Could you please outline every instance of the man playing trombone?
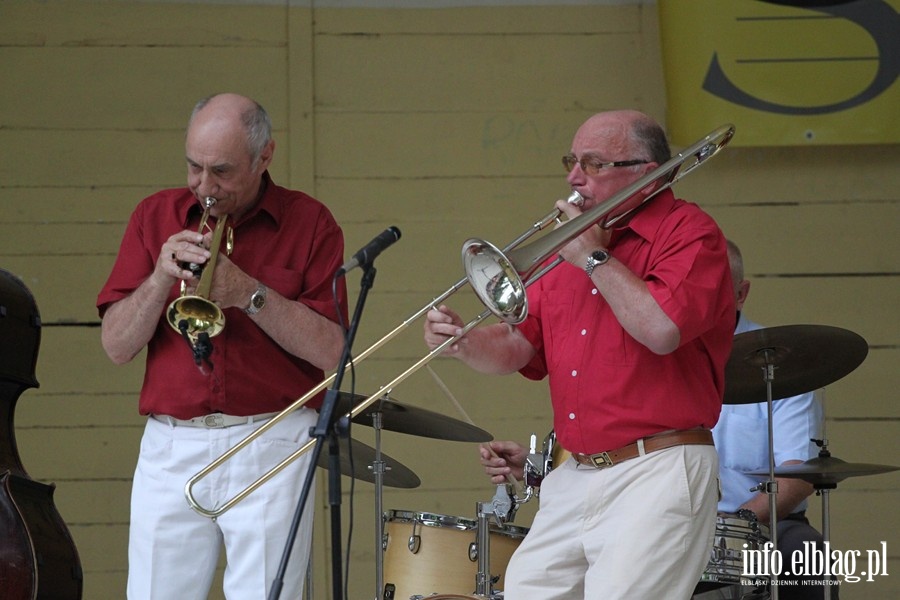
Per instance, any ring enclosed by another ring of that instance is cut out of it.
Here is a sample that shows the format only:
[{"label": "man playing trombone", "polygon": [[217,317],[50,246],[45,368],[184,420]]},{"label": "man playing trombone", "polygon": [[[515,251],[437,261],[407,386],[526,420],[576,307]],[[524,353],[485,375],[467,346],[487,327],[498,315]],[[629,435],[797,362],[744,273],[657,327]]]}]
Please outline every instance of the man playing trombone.
[{"label": "man playing trombone", "polygon": [[[127,597],[131,600],[207,599],[221,544],[226,548],[225,595],[231,598],[264,600],[278,568],[310,457],[294,462],[254,496],[214,521],[192,511],[184,496],[185,482],[214,456],[239,441],[323,379],[323,371],[336,368],[344,344],[340,318],[347,319],[346,290],[341,278],[333,298],[332,280],[343,259],[343,235],[328,209],[313,197],[275,185],[268,172],[275,148],[267,112],[251,99],[233,94],[219,94],[200,101],[191,115],[186,136],[187,187],[160,191],[141,202],[131,216],[112,272],[96,303],[102,320],[102,346],[115,364],[127,363],[146,347],[146,370],[139,403],[140,414],[148,415],[132,489]],[[317,422],[315,400],[275,426],[198,491],[209,506],[222,501],[309,440],[308,429]],[[312,531],[311,492],[282,587],[283,598],[299,598],[302,590]],[[225,240],[212,246],[206,220],[213,220]],[[212,277],[208,299],[196,294],[207,277]],[[186,309],[177,304],[180,295],[194,292]],[[198,282],[194,273],[214,258]]]},{"label": "man playing trombone", "polygon": [[[644,205],[656,186],[651,184],[612,210],[603,220],[629,213],[613,227],[592,226],[559,250],[566,262],[528,287],[529,316],[515,328],[504,323],[472,330],[445,351],[481,372],[499,374],[518,372],[533,380],[548,377],[558,443],[573,453],[573,459],[554,469],[541,485],[541,504],[529,532],[508,565],[504,595],[508,600],[595,598],[628,600],[657,597],[688,598],[704,570],[714,535],[717,494],[717,459],[710,432],[718,417],[724,392],[724,369],[730,352],[735,310],[724,237],[714,221],[700,209],[664,190]],[[612,111],[591,116],[575,134],[570,153],[563,158],[571,188],[585,197],[581,208],[559,201],[557,207],[573,219],[670,160],[670,150],[663,130],[652,118],[634,111]],[[444,305],[426,315],[425,342],[431,349],[461,332],[462,319]]]}]

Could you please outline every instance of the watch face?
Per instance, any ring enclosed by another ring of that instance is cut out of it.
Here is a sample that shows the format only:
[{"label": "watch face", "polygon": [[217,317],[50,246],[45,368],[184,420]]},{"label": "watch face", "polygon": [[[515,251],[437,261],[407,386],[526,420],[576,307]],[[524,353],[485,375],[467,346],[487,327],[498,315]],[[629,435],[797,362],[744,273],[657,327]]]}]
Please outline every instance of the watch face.
[{"label": "watch face", "polygon": [[257,309],[261,309],[265,304],[266,299],[265,295],[257,293],[253,295],[251,299],[251,303],[253,307]]}]

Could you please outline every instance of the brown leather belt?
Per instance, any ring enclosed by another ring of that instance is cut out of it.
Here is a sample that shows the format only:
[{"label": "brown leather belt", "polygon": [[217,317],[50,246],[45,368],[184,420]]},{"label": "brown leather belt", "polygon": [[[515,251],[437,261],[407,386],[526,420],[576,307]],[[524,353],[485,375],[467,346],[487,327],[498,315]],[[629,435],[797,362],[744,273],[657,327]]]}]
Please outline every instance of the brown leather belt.
[{"label": "brown leather belt", "polygon": [[610,467],[627,460],[653,452],[679,445],[713,445],[713,439],[711,431],[706,429],[692,429],[667,432],[640,439],[633,443],[617,449],[590,455],[573,453],[573,459],[580,464],[600,469]]}]

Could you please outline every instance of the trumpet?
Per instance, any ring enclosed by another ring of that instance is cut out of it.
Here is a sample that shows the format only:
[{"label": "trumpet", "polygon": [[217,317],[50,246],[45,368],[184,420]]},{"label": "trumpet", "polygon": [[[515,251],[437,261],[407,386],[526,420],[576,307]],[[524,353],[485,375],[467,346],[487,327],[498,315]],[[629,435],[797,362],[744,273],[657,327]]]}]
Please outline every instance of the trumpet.
[{"label": "trumpet", "polygon": [[[379,392],[363,400],[344,416],[352,420],[378,400],[389,395],[394,388],[493,314],[505,322],[513,324],[520,322],[527,316],[526,288],[563,261],[557,259],[538,271],[541,265],[567,243],[595,224],[608,228],[628,213],[606,219],[614,210],[650,186],[654,189],[642,199],[641,205],[669,187],[719,152],[733,138],[734,126],[726,125],[715,130],[656,169],[579,216],[564,223],[535,242],[525,246],[523,242],[552,223],[560,221],[561,211],[555,209],[536,222],[501,251],[485,240],[471,239],[464,244],[462,252],[466,275],[431,302],[420,308],[391,331],[358,355],[355,364],[364,360],[422,316],[459,290],[468,282],[487,309],[462,327],[460,333],[444,341],[391,381],[382,386]],[[189,505],[199,514],[214,519],[224,513],[313,447],[316,440],[311,440],[215,509],[200,506],[193,494],[193,487],[286,416],[300,408],[335,380],[336,373],[327,378],[210,463],[186,482],[184,492]],[[579,205],[584,200],[574,191],[566,201]],[[348,369],[350,364],[338,368]]]},{"label": "trumpet", "polygon": [[[166,313],[167,320],[171,327],[182,334],[192,349],[195,361],[199,367],[202,360],[207,360],[212,350],[210,339],[223,331],[225,324],[225,316],[220,307],[208,299],[223,233],[228,217],[224,215],[217,219],[210,246],[211,255],[205,266],[191,263],[185,266],[201,278],[193,295],[187,295],[185,281],[181,282],[181,296],[170,304]],[[216,199],[212,197],[207,197],[203,200],[205,206],[198,231],[202,234]]]}]

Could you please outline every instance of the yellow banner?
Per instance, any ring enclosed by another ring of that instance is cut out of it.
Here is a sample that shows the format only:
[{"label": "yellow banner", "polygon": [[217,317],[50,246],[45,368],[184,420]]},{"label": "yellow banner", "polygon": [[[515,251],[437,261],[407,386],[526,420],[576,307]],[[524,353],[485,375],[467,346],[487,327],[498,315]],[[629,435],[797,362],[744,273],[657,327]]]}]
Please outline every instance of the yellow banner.
[{"label": "yellow banner", "polygon": [[711,0],[658,0],[662,53],[667,99],[667,128],[673,143],[683,145],[726,122],[735,124],[737,132],[732,144],[747,146],[840,144],[880,144],[900,142],[900,86],[897,81],[900,70],[900,0],[813,1]]}]

